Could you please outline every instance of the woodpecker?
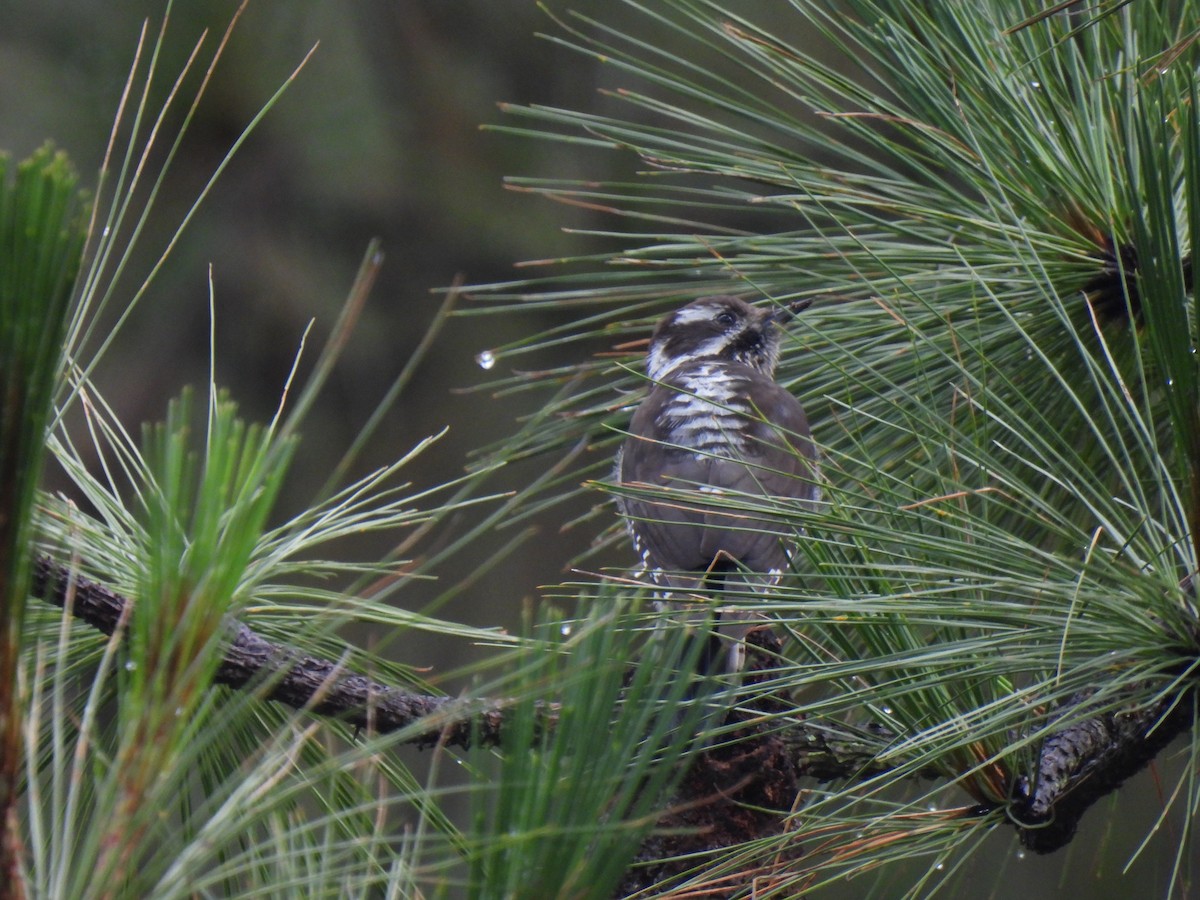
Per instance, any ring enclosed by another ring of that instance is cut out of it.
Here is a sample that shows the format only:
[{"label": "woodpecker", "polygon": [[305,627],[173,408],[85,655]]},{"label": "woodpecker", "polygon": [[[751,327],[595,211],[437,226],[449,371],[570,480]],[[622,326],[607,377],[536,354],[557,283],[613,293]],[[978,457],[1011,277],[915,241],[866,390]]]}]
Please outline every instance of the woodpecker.
[{"label": "woodpecker", "polygon": [[[693,301],[662,318],[652,334],[645,370],[653,385],[633,416],[626,439],[616,459],[616,484],[642,493],[621,493],[616,500],[640,558],[639,576],[654,584],[663,600],[684,592],[707,592],[740,583],[756,591],[771,587],[788,566],[796,532],[763,514],[765,497],[811,509],[819,502],[817,459],[805,413],[799,401],[773,379],[780,349],[781,323],[808,304],[772,309],[756,308],[733,296],[714,296]],[[743,623],[720,631],[736,642],[725,668],[740,669],[741,639],[750,627]]]}]

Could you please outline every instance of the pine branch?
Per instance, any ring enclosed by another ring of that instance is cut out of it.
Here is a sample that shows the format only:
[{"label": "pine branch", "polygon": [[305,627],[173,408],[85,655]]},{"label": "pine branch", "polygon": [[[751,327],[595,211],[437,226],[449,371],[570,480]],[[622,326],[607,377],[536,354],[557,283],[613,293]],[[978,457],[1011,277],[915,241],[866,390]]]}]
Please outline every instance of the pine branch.
[{"label": "pine branch", "polygon": [[[1164,699],[1145,708],[1121,713],[1107,713],[1072,724],[1048,737],[1041,750],[1035,783],[1026,787],[1013,812],[1023,846],[1043,855],[1059,849],[1071,841],[1081,817],[1095,802],[1119,788],[1123,782],[1144,768],[1175,738],[1194,724],[1196,709],[1193,693],[1177,698]],[[1087,701],[1089,694],[1073,697],[1067,709]]]},{"label": "pine branch", "polygon": [[[347,671],[342,663],[310,656],[268,640],[243,623],[234,620],[228,625],[231,637],[215,675],[214,682],[238,690],[263,685],[264,699],[332,718],[377,733],[393,733],[428,719],[410,741],[422,747],[436,743],[465,748],[472,745],[499,746],[504,729],[506,703],[497,700],[469,702],[450,697],[421,694],[384,684]],[[845,726],[824,722],[802,722],[790,727],[778,746],[799,775],[823,781],[855,777],[869,777],[891,768],[874,762],[872,742]],[[32,595],[63,609],[70,598],[70,614],[110,637],[120,626],[130,599],[42,554],[35,559]],[[558,714],[552,704],[544,704],[540,728],[553,729]],[[772,641],[770,631],[755,632],[751,640]]]},{"label": "pine branch", "polygon": [[[710,848],[756,839],[782,828],[799,777],[823,781],[870,778],[894,767],[879,763],[871,748],[888,735],[863,734],[836,723],[803,720],[783,732],[766,728],[723,751],[703,753],[681,790],[682,816],[691,830],[688,838],[659,838],[652,851],[662,858],[697,849],[696,839]],[[235,620],[229,626],[231,637],[214,682],[236,689],[261,686],[264,698],[378,733],[391,733],[422,723],[409,741],[421,747],[441,743],[447,746],[498,745],[504,732],[507,705],[502,701],[470,701],[412,692],[348,672],[342,663],[305,655],[269,640]],[[1065,727],[1044,741],[1035,782],[1019,790],[1011,816],[1026,847],[1042,854],[1069,844],[1085,811],[1140,770],[1196,720],[1194,699],[1190,694],[1127,713],[1107,713]],[[117,631],[130,601],[122,595],[73,571],[70,567],[41,554],[34,562],[33,595],[58,606],[108,636]],[[553,729],[558,713],[552,703],[540,707],[540,728]],[[748,639],[756,643],[778,641],[769,631],[759,630]],[[935,778],[943,773],[922,769],[913,776]],[[1081,696],[1070,707],[1087,701]],[[673,845],[686,839],[687,847]]]},{"label": "pine branch", "polygon": [[[487,746],[500,744],[504,720],[503,703],[475,703],[450,697],[420,694],[387,685],[347,671],[342,663],[304,655],[288,647],[271,642],[240,621],[227,624],[231,636],[213,681],[235,689],[261,686],[264,699],[316,713],[374,733],[393,733],[421,721],[426,726],[410,741],[422,747],[438,743],[466,748],[474,742]],[[71,570],[68,566],[42,554],[35,559],[32,594],[63,609],[69,604],[69,613],[110,637],[118,628],[129,600],[118,593]],[[544,706],[541,727],[552,727],[557,714],[551,705]]]}]

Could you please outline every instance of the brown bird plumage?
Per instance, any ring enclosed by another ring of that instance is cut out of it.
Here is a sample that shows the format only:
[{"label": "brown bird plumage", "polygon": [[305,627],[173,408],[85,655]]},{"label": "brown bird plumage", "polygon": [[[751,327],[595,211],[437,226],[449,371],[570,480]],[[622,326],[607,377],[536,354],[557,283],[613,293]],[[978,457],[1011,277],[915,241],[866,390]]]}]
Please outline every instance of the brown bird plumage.
[{"label": "brown bird plumage", "polygon": [[780,342],[779,319],[791,317],[794,309],[757,309],[732,296],[716,296],[695,301],[664,317],[653,331],[646,370],[656,384],[636,411],[615,467],[619,485],[658,492],[653,496],[620,495],[618,505],[629,526],[641,563],[641,574],[665,590],[697,591],[706,585],[718,587],[736,577],[757,589],[770,585],[787,568],[796,532],[763,515],[764,497],[811,506],[818,502],[817,459],[805,413],[797,399],[773,380]]}]

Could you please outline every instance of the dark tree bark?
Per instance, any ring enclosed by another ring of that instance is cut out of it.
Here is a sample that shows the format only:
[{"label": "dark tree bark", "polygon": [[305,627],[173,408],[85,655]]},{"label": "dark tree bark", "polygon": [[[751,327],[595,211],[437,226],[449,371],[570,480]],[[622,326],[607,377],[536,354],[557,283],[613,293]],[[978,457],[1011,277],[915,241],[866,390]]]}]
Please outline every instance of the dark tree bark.
[{"label": "dark tree bark", "polygon": [[[1169,744],[1195,722],[1195,693],[1173,702],[1165,700],[1144,708],[1120,713],[1104,713],[1055,731],[1042,745],[1035,779],[1028,785],[1021,785],[1011,815],[1017,824],[1022,844],[1032,851],[1045,854],[1059,849],[1070,842],[1085,811],[1101,798],[1118,789],[1122,783],[1145,767]],[[1086,696],[1072,698],[1067,710],[1087,700]]]},{"label": "dark tree bark", "polygon": [[[351,671],[335,661],[308,656],[270,641],[239,621],[228,622],[230,638],[213,681],[232,688],[259,690],[262,698],[337,719],[355,727],[377,733],[393,733],[421,722],[422,727],[411,740],[422,746],[441,742],[449,746],[468,747],[473,741],[486,745],[499,744],[504,720],[503,703],[479,703],[442,696],[420,694],[374,681]],[[118,629],[129,600],[109,588],[76,573],[45,555],[35,560],[32,594],[63,609],[70,603],[70,613],[108,636]],[[543,708],[546,726],[552,726],[555,714],[549,704]]]}]

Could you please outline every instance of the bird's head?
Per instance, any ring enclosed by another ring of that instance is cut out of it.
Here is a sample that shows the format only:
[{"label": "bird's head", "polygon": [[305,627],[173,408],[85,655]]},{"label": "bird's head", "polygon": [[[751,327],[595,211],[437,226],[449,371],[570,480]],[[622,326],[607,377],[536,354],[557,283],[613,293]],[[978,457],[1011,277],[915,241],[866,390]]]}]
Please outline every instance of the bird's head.
[{"label": "bird's head", "polygon": [[665,316],[657,325],[651,338],[646,367],[650,379],[660,380],[680,365],[701,360],[720,360],[736,362],[752,367],[770,377],[774,372],[778,359],[781,334],[777,324],[788,319],[810,304],[810,300],[774,308],[756,308],[733,296],[714,296],[696,300]]}]

